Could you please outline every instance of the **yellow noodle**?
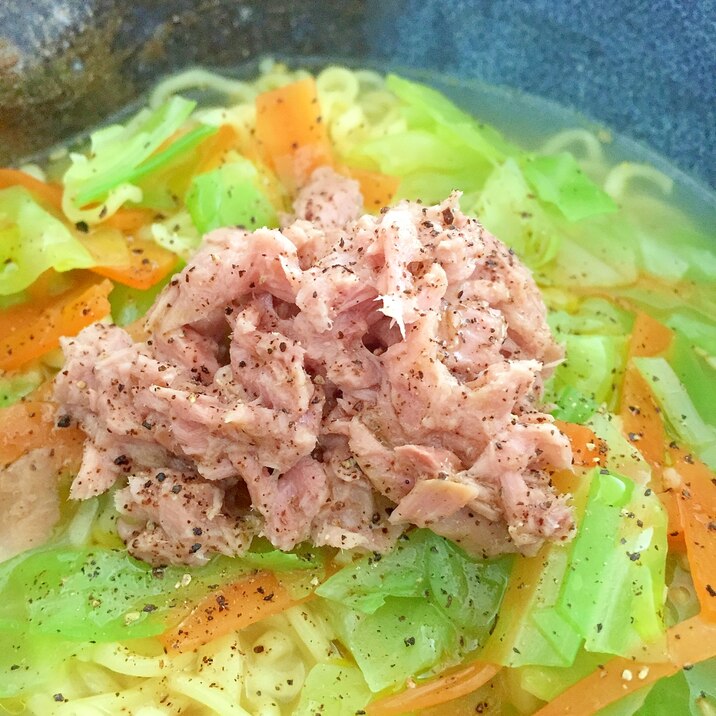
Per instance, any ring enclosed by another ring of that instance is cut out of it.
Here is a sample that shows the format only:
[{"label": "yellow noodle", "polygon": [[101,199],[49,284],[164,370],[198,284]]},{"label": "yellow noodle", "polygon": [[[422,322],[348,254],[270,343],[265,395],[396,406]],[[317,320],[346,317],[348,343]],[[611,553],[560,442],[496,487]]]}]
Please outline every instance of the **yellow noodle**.
[{"label": "yellow noodle", "polygon": [[[558,133],[549,138],[542,146],[541,151],[546,154],[550,154],[565,151],[571,151],[578,159],[583,158],[590,162],[600,163],[604,161],[604,153],[601,143],[595,134],[585,129],[569,129]],[[574,151],[575,146],[581,148],[583,152]]]},{"label": "yellow noodle", "polygon": [[669,195],[673,188],[673,180],[653,167],[645,164],[630,162],[621,162],[608,173],[604,182],[604,190],[616,200],[622,200],[629,184],[635,180],[644,180],[654,185],[665,195]]},{"label": "yellow noodle", "polygon": [[293,630],[305,655],[317,662],[324,662],[339,655],[332,642],[333,634],[328,635],[326,623],[316,617],[315,613],[306,605],[293,607],[285,612],[286,618]]},{"label": "yellow noodle", "polygon": [[153,90],[149,98],[149,106],[155,108],[167,101],[172,96],[191,89],[210,90],[224,94],[232,101],[239,101],[252,102],[257,92],[250,83],[229,78],[223,75],[200,68],[192,68],[166,78],[158,83]]},{"label": "yellow noodle", "polygon": [[168,681],[169,687],[174,691],[182,694],[198,704],[206,706],[214,712],[223,716],[251,716],[251,714],[230,698],[218,685],[213,686],[208,682],[197,676],[181,673],[172,675]]}]

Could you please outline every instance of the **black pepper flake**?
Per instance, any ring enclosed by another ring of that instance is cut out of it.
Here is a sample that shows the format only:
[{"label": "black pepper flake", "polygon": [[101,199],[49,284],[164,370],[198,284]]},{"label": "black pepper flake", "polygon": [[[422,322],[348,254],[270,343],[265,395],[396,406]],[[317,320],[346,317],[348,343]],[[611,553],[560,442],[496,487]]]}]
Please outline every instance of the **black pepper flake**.
[{"label": "black pepper flake", "polygon": [[201,544],[199,543],[195,543],[191,545],[190,550],[191,554],[195,553],[201,549]]},{"label": "black pepper flake", "polygon": [[182,491],[182,487],[180,484],[176,484],[172,486],[171,491],[173,494],[177,494]]},{"label": "black pepper flake", "polygon": [[65,414],[59,417],[56,424],[58,428],[66,428],[70,426],[71,422],[71,415]]},{"label": "black pepper flake", "polygon": [[710,597],[716,597],[716,591],[712,586],[711,584],[707,584],[705,588]]},{"label": "black pepper flake", "polygon": [[53,695],[53,700],[56,702],[65,702],[66,700],[62,693],[57,693]]},{"label": "black pepper flake", "polygon": [[150,430],[153,428],[153,424],[148,421],[149,420],[144,420],[142,423],[142,425],[145,429]]},{"label": "black pepper flake", "polygon": [[404,639],[405,646],[409,647],[415,645],[416,640],[414,636],[411,636]]},{"label": "black pepper flake", "polygon": [[257,654],[263,653],[264,651],[264,646],[262,645],[257,645],[253,647],[253,652]]},{"label": "black pepper flake", "polygon": [[149,603],[145,604],[142,610],[143,612],[150,613],[156,610],[157,606],[153,604]]},{"label": "black pepper flake", "polygon": [[632,561],[637,561],[641,558],[641,553],[637,551],[638,552],[627,552],[628,558]]},{"label": "black pepper flake", "polygon": [[119,466],[128,465],[129,463],[129,458],[125,455],[124,454],[117,456],[113,461],[115,465]]},{"label": "black pepper flake", "polygon": [[157,481],[161,483],[162,482],[166,479],[166,474],[163,472],[158,472],[155,477]]},{"label": "black pepper flake", "polygon": [[193,534],[196,536],[201,536],[203,533],[203,531],[201,527],[194,527],[192,530]]}]

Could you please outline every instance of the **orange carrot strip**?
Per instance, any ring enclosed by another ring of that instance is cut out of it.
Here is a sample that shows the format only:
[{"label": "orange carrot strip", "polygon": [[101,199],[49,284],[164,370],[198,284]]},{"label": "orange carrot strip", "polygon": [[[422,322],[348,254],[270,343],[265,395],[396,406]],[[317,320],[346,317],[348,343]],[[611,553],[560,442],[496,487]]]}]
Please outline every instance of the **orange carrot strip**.
[{"label": "orange carrot strip", "polygon": [[474,662],[465,667],[450,671],[413,688],[409,688],[399,694],[391,695],[375,701],[368,705],[366,710],[369,716],[394,716],[435,706],[449,702],[473,692],[488,682],[497,674],[501,667],[496,665],[479,662]]},{"label": "orange carrot strip", "polygon": [[7,309],[0,314],[0,370],[14,370],[39,357],[58,346],[60,337],[74,335],[87,325],[108,315],[110,311],[110,305],[107,297],[113,287],[109,280],[91,284],[84,280],[77,286],[56,297],[49,297],[39,303],[27,304]]},{"label": "orange carrot strip", "polygon": [[634,366],[629,364],[625,372],[622,390],[622,398],[619,413],[621,418],[624,435],[644,457],[651,467],[657,491],[661,488],[665,449],[665,431],[659,410],[653,399],[650,388],[642,376]]},{"label": "orange carrot strip", "polygon": [[392,202],[396,194],[400,184],[400,178],[393,176],[358,168],[349,168],[348,171],[350,175],[359,182],[365,209],[368,211],[375,211],[383,207],[389,206]]},{"label": "orange carrot strip", "polygon": [[61,210],[62,196],[63,191],[61,186],[43,182],[20,170],[5,168],[0,169],[0,190],[14,186],[21,186],[27,189],[43,200],[49,205],[57,210]]},{"label": "orange carrot strip", "polygon": [[256,99],[256,137],[267,164],[272,168],[287,187],[292,190],[305,184],[312,171],[322,165],[333,165],[333,154],[326,126],[322,119],[314,78],[308,78],[260,95]]},{"label": "orange carrot strip", "polygon": [[693,456],[678,448],[670,448],[670,454],[673,460],[673,467],[682,479],[682,485],[675,493],[691,574],[700,604],[702,617],[709,622],[716,622],[716,478],[706,465]]},{"label": "orange carrot strip", "polygon": [[34,399],[33,401],[22,401],[0,410],[0,466],[8,465],[29,451],[38,448],[51,445],[59,461],[65,463],[72,461],[78,462],[81,457],[84,434],[77,426],[58,427],[56,423],[57,404]]},{"label": "orange carrot strip", "polygon": [[716,656],[716,624],[710,623],[698,615],[667,630],[670,662],[654,664],[619,657],[608,661],[603,667],[576,683],[538,711],[534,716],[565,716],[570,715],[589,716],[630,693],[653,683],[659,679],[676,673],[686,665],[697,663]]},{"label": "orange carrot strip", "polygon": [[195,173],[199,174],[210,171],[218,167],[221,163],[225,156],[230,150],[239,148],[239,135],[233,126],[229,125],[222,125],[214,136],[208,141],[204,143],[206,147],[201,158],[197,164]]},{"label": "orange carrot strip", "polygon": [[636,317],[628,350],[628,358],[656,356],[666,351],[669,347],[674,335],[672,330],[644,312],[638,311]]},{"label": "orange carrot strip", "polygon": [[99,266],[91,268],[93,272],[111,279],[119,283],[135,288],[145,290],[156,284],[169,273],[176,264],[177,258],[175,254],[149,240],[135,238],[128,242],[129,250],[129,264],[125,266]]},{"label": "orange carrot strip", "polygon": [[588,467],[605,466],[606,462],[607,446],[605,442],[599,438],[595,434],[589,427],[555,419],[554,424],[570,441],[573,453],[573,464]]},{"label": "orange carrot strip", "polygon": [[[623,384],[620,412],[624,434],[635,446],[651,466],[658,489],[660,488],[664,457],[665,434],[662,420],[647,383],[636,369],[628,362]],[[673,331],[645,313],[637,312],[628,350],[628,359],[635,357],[649,357],[661,354],[667,350],[673,338]]]},{"label": "orange carrot strip", "polygon": [[136,208],[123,208],[107,218],[102,222],[102,226],[110,227],[126,233],[133,233],[150,222],[155,214],[151,210]]},{"label": "orange carrot strip", "polygon": [[189,614],[178,625],[161,636],[160,640],[168,652],[183,652],[190,651],[226,634],[243,628],[270,616],[281,612],[298,603],[277,580],[273,574],[262,572],[218,589],[200,601]]}]

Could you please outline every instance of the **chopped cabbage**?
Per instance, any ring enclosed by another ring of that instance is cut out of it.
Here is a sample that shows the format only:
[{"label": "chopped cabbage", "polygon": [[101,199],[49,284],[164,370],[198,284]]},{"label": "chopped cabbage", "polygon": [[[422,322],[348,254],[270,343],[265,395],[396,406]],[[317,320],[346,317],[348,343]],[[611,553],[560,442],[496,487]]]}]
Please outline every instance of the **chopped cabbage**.
[{"label": "chopped cabbage", "polygon": [[88,268],[95,265],[94,259],[82,244],[63,223],[41,207],[27,190],[21,187],[12,187],[0,191],[0,295],[14,294],[30,286],[42,273],[51,268],[61,272],[79,268]]}]

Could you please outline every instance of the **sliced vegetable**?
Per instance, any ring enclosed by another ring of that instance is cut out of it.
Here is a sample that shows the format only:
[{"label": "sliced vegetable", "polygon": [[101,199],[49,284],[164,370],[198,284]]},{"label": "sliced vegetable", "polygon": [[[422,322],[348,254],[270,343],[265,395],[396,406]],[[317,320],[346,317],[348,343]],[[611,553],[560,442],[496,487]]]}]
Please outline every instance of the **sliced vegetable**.
[{"label": "sliced vegetable", "polygon": [[467,666],[452,670],[444,674],[408,689],[398,694],[385,697],[371,703],[366,711],[369,716],[399,716],[406,713],[436,706],[447,703],[475,691],[491,680],[498,672],[501,667],[481,662],[473,662]]},{"label": "sliced vegetable", "polygon": [[368,211],[376,211],[391,204],[398,190],[400,183],[400,178],[364,169],[356,168],[350,168],[349,171],[351,176],[359,182],[365,210]]},{"label": "sliced vegetable", "polygon": [[353,654],[371,690],[377,692],[389,687],[402,686],[406,679],[446,660],[454,661],[459,654],[471,652],[484,641],[497,613],[511,564],[509,559],[487,561],[471,559],[452,543],[426,530],[416,530],[406,541],[401,541],[393,552],[381,557],[364,558],[338,572],[317,589],[318,595],[333,602],[324,612],[341,639]]},{"label": "sliced vegetable", "polygon": [[716,361],[709,362],[701,350],[694,347],[691,343],[681,332],[677,331],[668,352],[668,361],[687,391],[694,405],[705,422],[716,426],[716,402],[713,398],[716,384]]},{"label": "sliced vegetable", "polygon": [[86,326],[105,317],[111,311],[107,297],[113,286],[107,279],[94,283],[82,279],[77,286],[58,296],[50,296],[41,301],[25,304],[8,309],[0,313],[0,370],[14,370],[58,347],[60,336],[73,336]]},{"label": "sliced vegetable", "polygon": [[588,716],[631,693],[656,682],[661,678],[673,675],[686,665],[696,664],[716,656],[716,624],[708,623],[698,616],[672,627],[667,633],[670,661],[666,663],[651,663],[632,659],[616,658],[606,663],[540,709],[534,716],[565,716],[570,714]]},{"label": "sliced vegetable", "polygon": [[241,159],[222,166],[212,171],[198,175],[193,180],[186,198],[186,205],[196,228],[201,235],[219,227],[241,226],[250,230],[263,226],[274,227],[278,225],[278,219],[275,210],[259,185],[260,177],[255,167],[249,160]]},{"label": "sliced vegetable", "polygon": [[183,619],[177,626],[162,634],[160,641],[169,652],[181,652],[190,651],[223,635],[243,628],[269,616],[280,613],[298,603],[270,572],[262,572],[218,588],[197,604],[188,616]]},{"label": "sliced vegetable", "polygon": [[[480,655],[484,660],[509,666],[538,665],[567,667],[572,665],[582,642],[588,651],[601,653],[632,654],[644,644],[657,641],[663,632],[661,620],[664,595],[664,562],[666,555],[666,520],[657,497],[643,492],[630,480],[599,468],[575,493],[579,526],[573,543],[569,546],[547,545],[533,558],[517,558],[496,627]],[[586,499],[583,514],[580,507]]]},{"label": "sliced vegetable", "polygon": [[68,460],[74,456],[76,463],[80,459],[84,435],[76,426],[57,427],[56,420],[57,406],[49,402],[34,400],[18,402],[11,406],[0,409],[0,466],[7,465],[31,450],[45,446],[51,438],[55,450],[63,452]]},{"label": "sliced vegetable", "polygon": [[594,215],[615,212],[618,207],[611,197],[590,180],[584,173],[571,153],[563,152],[555,155],[527,157],[522,164],[523,173],[541,200],[554,204],[568,220],[574,222]]},{"label": "sliced vegetable", "polygon": [[26,188],[18,186],[0,190],[0,295],[8,295],[21,291],[31,285],[42,273],[51,268],[60,271],[91,267],[94,263],[92,256],[63,223],[40,206]]},{"label": "sliced vegetable", "polygon": [[631,480],[600,470],[593,475],[585,510],[571,549],[570,561],[555,609],[584,639],[585,650],[592,652],[625,655],[637,653],[643,644],[656,643],[663,634],[662,618],[665,594],[666,517],[656,495],[635,485]]},{"label": "sliced vegetable", "polygon": [[683,530],[691,574],[700,604],[702,619],[716,623],[716,479],[711,471],[701,462],[685,451],[677,448],[670,448],[669,452],[673,462],[673,467],[680,476],[682,483],[675,491],[680,519]]},{"label": "sliced vegetable", "polygon": [[274,170],[286,187],[292,190],[305,184],[312,171],[318,167],[333,164],[333,154],[326,127],[322,117],[314,78],[307,78],[259,95],[256,99],[256,136],[266,161]]},{"label": "sliced vegetable", "polygon": [[0,409],[7,407],[17,402],[37,388],[45,379],[45,372],[39,368],[31,368],[23,371],[10,373],[0,377]]},{"label": "sliced vegetable", "polygon": [[149,289],[138,289],[120,284],[116,284],[109,295],[112,319],[118,325],[124,327],[134,323],[143,317],[152,305],[156,297],[171,278],[171,272]]},{"label": "sliced vegetable", "polygon": [[359,669],[349,664],[329,664],[317,663],[308,674],[301,691],[299,704],[294,712],[294,716],[314,716],[318,714],[329,714],[333,716],[354,716],[361,713],[365,713],[364,709],[371,696]]},{"label": "sliced vegetable", "polygon": [[634,358],[633,362],[649,386],[673,433],[695,451],[699,458],[710,467],[716,469],[716,428],[705,423],[696,409],[686,391],[666,359],[659,357],[645,358]]},{"label": "sliced vegetable", "polygon": [[116,229],[125,233],[131,234],[137,231],[142,227],[150,223],[154,214],[151,210],[136,208],[122,208],[112,215],[105,219],[102,223],[105,226]]},{"label": "sliced vegetable", "polygon": [[20,170],[7,168],[0,168],[0,190],[13,187],[23,187],[31,192],[35,198],[39,199],[48,206],[56,210],[61,210],[62,194],[62,187],[56,184],[50,184],[43,182]]},{"label": "sliced vegetable", "polygon": [[508,142],[493,128],[479,124],[475,119],[452,103],[445,95],[426,85],[411,81],[390,73],[386,79],[386,86],[402,100],[405,106],[405,113],[412,126],[431,129],[435,134],[440,135],[481,155],[494,166],[503,160],[507,151],[520,151]]},{"label": "sliced vegetable", "polygon": [[608,449],[607,443],[599,438],[595,434],[589,427],[559,420],[555,420],[555,426],[568,437],[573,451],[573,464],[586,467],[605,466]]},{"label": "sliced vegetable", "polygon": [[149,239],[133,238],[127,241],[128,255],[128,264],[97,266],[92,268],[93,272],[111,279],[116,282],[136,289],[145,290],[155,286],[173,270],[177,264],[177,256]]},{"label": "sliced vegetable", "polygon": [[[195,107],[195,103],[179,97],[174,97],[155,110],[144,110],[124,125],[113,125],[101,129],[91,134],[91,155],[71,154],[72,163],[63,178],[64,187],[63,210],[70,220],[77,222],[97,223],[115,212],[128,197],[141,198],[141,192],[118,191],[160,167],[178,155],[190,149],[216,129],[200,127],[185,135],[158,153],[154,154],[161,146],[181,128]],[[104,202],[98,210],[83,210],[89,203],[98,201]]]}]

